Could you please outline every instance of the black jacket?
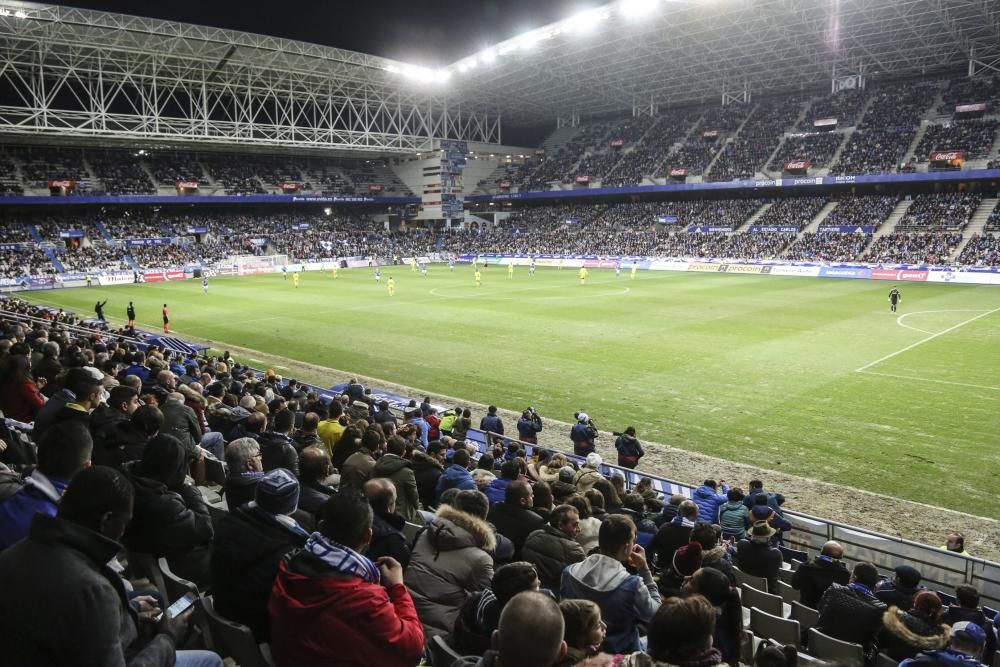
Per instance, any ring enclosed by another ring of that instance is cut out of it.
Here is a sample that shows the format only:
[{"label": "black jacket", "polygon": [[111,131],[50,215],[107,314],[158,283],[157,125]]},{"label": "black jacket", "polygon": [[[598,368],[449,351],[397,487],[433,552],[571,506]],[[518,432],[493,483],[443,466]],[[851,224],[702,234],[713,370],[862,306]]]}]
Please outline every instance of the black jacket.
[{"label": "black jacket", "polygon": [[298,460],[298,453],[291,438],[285,434],[269,431],[262,434],[258,440],[261,450],[263,470],[268,471],[278,468],[283,468],[289,471],[297,477],[299,473]]},{"label": "black jacket", "polygon": [[867,653],[871,652],[874,639],[882,627],[882,614],[886,611],[886,605],[872,594],[847,586],[832,584],[823,595],[818,605],[819,617],[816,628],[820,631],[834,638],[849,642],[858,643],[865,647]]},{"label": "black jacket", "polygon": [[4,639],[0,665],[59,665],[63,667],[171,667],[174,663],[174,641],[168,634],[156,634],[148,643],[139,640],[138,618],[129,606],[122,579],[106,565],[121,549],[121,545],[79,525],[56,517],[36,515],[28,537],[0,554],[0,625],[3,629]]},{"label": "black jacket", "polygon": [[317,435],[315,431],[307,432],[300,429],[294,432],[291,437],[295,449],[300,452],[307,447],[312,446],[323,446],[323,440]]},{"label": "black jacket", "polygon": [[231,475],[227,478],[224,489],[227,506],[230,512],[247,503],[254,500],[256,485],[264,473],[244,473],[246,474]]},{"label": "black jacket", "polygon": [[129,420],[114,421],[102,428],[100,439],[95,435],[92,459],[93,465],[106,465],[120,469],[130,462],[140,460],[149,438],[144,431]]},{"label": "black jacket", "polygon": [[875,596],[889,607],[895,606],[903,611],[907,611],[912,607],[913,601],[913,597],[925,588],[920,586],[913,588],[906,587],[898,585],[892,580],[885,580],[876,587]]},{"label": "black jacket", "polygon": [[188,452],[193,452],[196,446],[200,444],[202,434],[198,418],[193,409],[189,407],[181,401],[169,399],[160,404],[160,410],[164,417],[164,424],[161,432],[171,435],[178,439]]},{"label": "black jacket", "polygon": [[299,501],[298,506],[300,510],[307,512],[315,516],[320,507],[336,492],[333,488],[320,483],[300,480]]},{"label": "black jacket", "polygon": [[278,522],[274,517],[259,509],[245,506],[223,516],[218,522],[210,564],[210,572],[215,609],[224,617],[250,627],[257,642],[269,641],[267,605],[281,558],[292,549],[303,546],[308,535],[303,530],[297,531]]},{"label": "black jacket", "polygon": [[669,568],[675,551],[689,542],[692,527],[670,521],[659,528],[648,549],[654,554],[656,565],[662,569]]},{"label": "black jacket", "polygon": [[736,546],[737,552],[736,556],[739,569],[745,573],[753,576],[764,577],[768,580],[768,592],[777,592],[777,572],[782,567],[783,558],[779,550],[767,543],[759,543],[745,539],[739,541]]},{"label": "black jacket", "polygon": [[410,560],[410,550],[402,530],[406,521],[398,514],[376,512],[373,517],[372,528],[373,534],[366,555],[369,559],[374,560],[383,556],[389,556],[396,559],[405,569],[408,565]]},{"label": "black jacket", "polygon": [[791,585],[795,589],[800,591],[800,603],[814,609],[817,608],[820,599],[828,587],[834,583],[845,585],[849,582],[850,576],[845,564],[840,561],[825,560],[818,557],[801,564],[792,577]]},{"label": "black jacket", "polygon": [[436,486],[439,478],[443,472],[443,466],[434,458],[416,449],[413,453],[413,465],[414,475],[417,483],[419,500],[424,509],[436,507]]},{"label": "black jacket", "polygon": [[877,640],[879,651],[898,661],[914,657],[920,652],[943,649],[948,643],[950,635],[950,627],[938,623],[934,623],[891,606],[883,615],[882,628]]},{"label": "black jacket", "polygon": [[529,534],[543,527],[545,522],[543,518],[531,510],[516,506],[509,505],[505,502],[494,504],[490,509],[487,520],[495,527],[497,532],[509,539],[513,543],[515,560],[519,560],[521,556],[521,551]]}]

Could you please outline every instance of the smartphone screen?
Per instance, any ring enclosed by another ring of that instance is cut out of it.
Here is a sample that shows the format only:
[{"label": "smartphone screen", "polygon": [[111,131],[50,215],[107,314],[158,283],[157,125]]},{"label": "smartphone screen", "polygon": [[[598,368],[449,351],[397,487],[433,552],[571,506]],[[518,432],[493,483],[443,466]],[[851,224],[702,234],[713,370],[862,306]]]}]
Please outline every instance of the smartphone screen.
[{"label": "smartphone screen", "polygon": [[[188,593],[170,605],[166,612],[169,618],[172,619],[183,613],[192,606],[196,598],[196,596],[192,593]],[[161,613],[156,620],[158,621],[163,617]]]}]

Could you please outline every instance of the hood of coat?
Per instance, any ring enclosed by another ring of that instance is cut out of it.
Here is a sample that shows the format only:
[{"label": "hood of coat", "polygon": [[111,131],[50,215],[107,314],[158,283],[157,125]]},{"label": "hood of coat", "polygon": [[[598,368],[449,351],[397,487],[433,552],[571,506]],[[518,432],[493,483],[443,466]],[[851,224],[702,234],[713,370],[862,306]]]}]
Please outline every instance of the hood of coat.
[{"label": "hood of coat", "polygon": [[885,630],[912,646],[925,651],[941,649],[948,644],[950,638],[951,630],[949,626],[942,624],[935,624],[903,611],[893,605],[883,615],[883,625]]},{"label": "hood of coat", "polygon": [[416,467],[435,467],[443,471],[443,465],[435,458],[419,450],[413,450],[413,465]]},{"label": "hood of coat", "polygon": [[450,551],[470,547],[475,547],[491,552],[496,549],[496,537],[488,523],[480,518],[458,510],[448,505],[442,505],[438,510],[426,533],[431,544],[437,551]]},{"label": "hood of coat", "polygon": [[578,564],[569,566],[572,571],[572,576],[586,586],[596,591],[610,591],[621,585],[630,575],[620,562],[608,556],[601,554],[592,554]]},{"label": "hood of coat", "polygon": [[385,454],[377,460],[373,472],[378,477],[389,476],[394,474],[405,468],[412,468],[413,466],[411,462],[396,455],[390,454]]}]

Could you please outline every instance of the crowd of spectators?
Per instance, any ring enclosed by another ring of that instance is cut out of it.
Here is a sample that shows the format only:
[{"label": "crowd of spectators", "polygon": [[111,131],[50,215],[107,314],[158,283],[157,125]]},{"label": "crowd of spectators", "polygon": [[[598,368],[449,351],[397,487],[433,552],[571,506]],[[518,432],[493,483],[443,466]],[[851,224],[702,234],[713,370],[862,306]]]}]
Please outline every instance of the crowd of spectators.
[{"label": "crowd of spectators", "polygon": [[668,169],[675,168],[687,169],[690,176],[702,175],[705,169],[719,149],[719,140],[702,138],[696,130],[695,137],[679,146],[668,154],[664,168],[659,174],[666,176]]},{"label": "crowd of spectators", "polygon": [[753,178],[757,171],[764,169],[767,160],[777,147],[784,132],[792,126],[800,113],[804,101],[794,97],[776,98],[763,102],[756,107],[733,140],[725,145],[708,175],[709,180],[721,181]]},{"label": "crowd of spectators", "polygon": [[796,197],[776,200],[753,224],[765,226],[796,227],[799,231],[810,222],[823,208],[829,201],[826,197],[816,196],[812,197]]},{"label": "crowd of spectators", "polygon": [[669,111],[657,117],[656,122],[649,130],[640,144],[635,145],[633,149],[622,156],[620,161],[610,176],[605,179],[605,184],[611,186],[640,185],[645,177],[652,177],[657,174],[663,175],[667,167],[667,158],[673,146],[685,137],[693,125],[701,116],[701,110],[685,110],[683,111]]},{"label": "crowd of spectators", "polygon": [[0,156],[0,196],[9,195],[24,195],[24,190],[20,182],[20,178],[16,166],[12,160],[5,156]]},{"label": "crowd of spectators", "polygon": [[846,89],[831,94],[823,98],[814,101],[806,113],[799,126],[801,130],[808,132],[815,131],[814,121],[823,119],[834,118],[838,120],[837,127],[843,128],[854,125],[866,101],[865,91],[861,89]]},{"label": "crowd of spectators", "polygon": [[118,213],[109,213],[101,216],[100,221],[113,239],[126,239],[159,238],[176,235],[174,229],[169,226],[165,227],[160,224],[160,218],[155,212],[141,209],[137,209]]},{"label": "crowd of spectators", "polygon": [[201,155],[201,161],[214,181],[219,184],[227,195],[265,194],[266,192],[262,186],[252,165],[247,162],[246,156],[235,154],[217,154],[209,155]]},{"label": "crowd of spectators", "polygon": [[899,231],[959,231],[966,227],[982,201],[982,194],[963,192],[952,193],[917,195],[895,229]]},{"label": "crowd of spectators", "polygon": [[156,188],[145,169],[141,156],[135,151],[120,149],[106,149],[87,151],[87,160],[98,181],[92,189],[93,194],[124,195],[134,195],[155,194]]},{"label": "crowd of spectators", "polygon": [[870,241],[873,235],[861,233],[807,232],[800,235],[784,254],[785,258],[798,261],[839,262],[856,261]]},{"label": "crowd of spectators", "polygon": [[38,189],[47,189],[51,179],[68,179],[76,181],[76,193],[88,192],[90,178],[84,162],[82,149],[70,147],[26,146],[6,146],[6,152],[20,161],[22,175],[26,186]]},{"label": "crowd of spectators", "polygon": [[997,204],[994,208],[987,219],[985,226],[985,231],[1000,231],[1000,204]]},{"label": "crowd of spectators", "polygon": [[1000,77],[995,75],[991,77],[982,76],[972,77],[965,77],[952,80],[942,93],[942,105],[939,110],[944,113],[954,113],[956,105],[983,103],[987,104],[987,111],[994,111],[1000,103]]},{"label": "crowd of spectators", "polygon": [[34,240],[24,219],[19,216],[17,219],[9,219],[4,222],[2,226],[3,243],[33,243]]},{"label": "crowd of spectators", "polygon": [[209,185],[209,181],[205,176],[197,154],[177,152],[151,151],[146,158],[147,163],[158,185],[175,186],[178,181],[193,181],[198,182],[200,187],[205,187]]},{"label": "crowd of spectators", "polygon": [[820,227],[849,227],[872,226],[876,229],[888,218],[901,199],[895,195],[853,195],[841,197],[836,208],[820,223]]},{"label": "crowd of spectators", "polygon": [[1000,237],[992,233],[976,234],[971,237],[962,251],[958,263],[963,265],[974,266],[1000,266]]},{"label": "crowd of spectators", "polygon": [[915,159],[920,162],[928,161],[932,152],[939,151],[963,151],[966,160],[984,157],[993,145],[1000,122],[992,119],[982,119],[980,120],[953,120],[948,123],[930,125],[925,131],[915,151]]},{"label": "crowd of spectators", "polygon": [[962,239],[962,233],[917,233],[893,232],[874,241],[865,254],[861,261],[876,263],[935,265],[946,265]]},{"label": "crowd of spectators", "polygon": [[95,273],[101,271],[117,271],[129,268],[120,248],[113,245],[105,245],[103,242],[99,244],[94,243],[84,246],[68,247],[57,253],[57,259],[67,273]]},{"label": "crowd of spectators", "polygon": [[782,170],[785,164],[792,161],[807,160],[810,164],[810,168],[824,168],[829,164],[844,138],[843,134],[839,132],[819,132],[819,133],[791,135],[784,139],[781,146],[769,165],[770,169],[778,171]]},{"label": "crowd of spectators", "polygon": [[193,254],[191,245],[170,244],[131,246],[127,248],[128,255],[141,267],[145,269],[161,269],[187,265],[197,260]]},{"label": "crowd of spectators", "polygon": [[42,249],[32,246],[19,249],[0,249],[0,274],[5,278],[17,278],[27,275],[39,275],[52,274],[56,272],[55,268]]}]

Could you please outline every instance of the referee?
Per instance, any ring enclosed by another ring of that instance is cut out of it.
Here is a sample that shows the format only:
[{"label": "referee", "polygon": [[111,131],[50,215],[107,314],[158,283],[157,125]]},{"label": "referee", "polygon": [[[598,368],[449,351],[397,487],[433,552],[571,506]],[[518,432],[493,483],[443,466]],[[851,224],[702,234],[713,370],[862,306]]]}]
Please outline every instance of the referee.
[{"label": "referee", "polygon": [[897,310],[897,305],[901,300],[901,294],[898,288],[894,286],[892,290],[889,293],[889,299],[891,310],[894,314]]}]

